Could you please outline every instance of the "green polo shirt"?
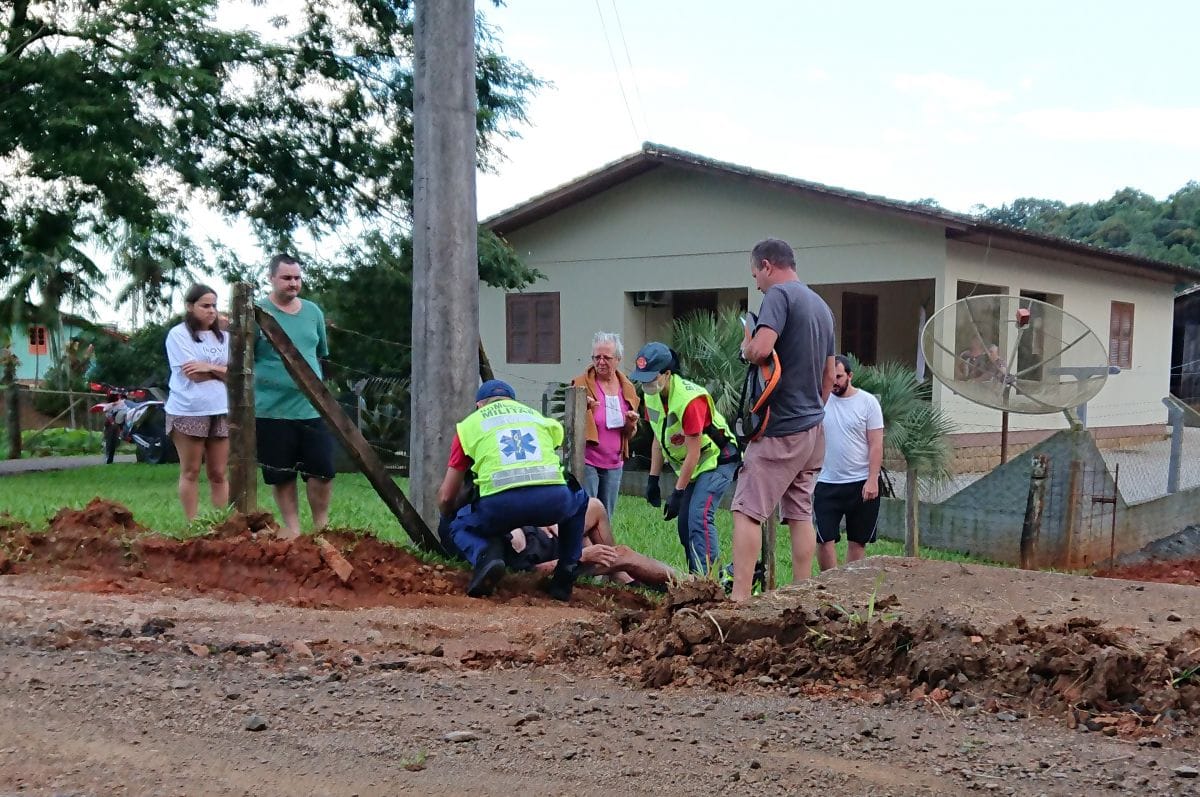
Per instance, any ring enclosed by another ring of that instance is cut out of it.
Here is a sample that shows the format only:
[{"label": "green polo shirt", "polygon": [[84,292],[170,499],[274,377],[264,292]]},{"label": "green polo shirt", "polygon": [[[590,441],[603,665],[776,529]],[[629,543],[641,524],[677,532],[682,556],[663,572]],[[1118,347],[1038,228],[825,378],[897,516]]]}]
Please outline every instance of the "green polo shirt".
[{"label": "green polo shirt", "polygon": [[[295,383],[285,367],[279,355],[260,331],[255,344],[254,362],[256,416],[264,418],[300,420],[318,418],[319,414]],[[317,304],[301,299],[300,311],[292,315],[282,311],[271,302],[268,297],[257,302],[259,306],[275,318],[318,377],[323,376],[319,358],[329,356],[324,316]]]}]

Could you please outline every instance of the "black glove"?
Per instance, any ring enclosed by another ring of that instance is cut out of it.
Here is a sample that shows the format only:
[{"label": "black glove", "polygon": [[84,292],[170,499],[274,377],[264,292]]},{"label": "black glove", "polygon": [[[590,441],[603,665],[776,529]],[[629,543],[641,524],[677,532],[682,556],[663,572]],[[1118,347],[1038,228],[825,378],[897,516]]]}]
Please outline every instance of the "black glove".
[{"label": "black glove", "polygon": [[661,493],[658,475],[648,475],[645,493],[645,497],[650,506],[657,507],[661,506]]},{"label": "black glove", "polygon": [[669,521],[678,517],[684,498],[685,490],[675,488],[668,499],[664,511],[664,520]]}]

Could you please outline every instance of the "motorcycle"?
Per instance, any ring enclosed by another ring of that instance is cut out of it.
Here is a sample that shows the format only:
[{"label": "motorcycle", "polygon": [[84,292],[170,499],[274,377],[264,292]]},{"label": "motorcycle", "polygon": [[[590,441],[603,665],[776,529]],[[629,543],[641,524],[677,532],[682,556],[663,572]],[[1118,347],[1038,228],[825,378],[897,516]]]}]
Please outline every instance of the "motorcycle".
[{"label": "motorcycle", "polygon": [[89,411],[93,413],[103,413],[105,419],[103,436],[105,463],[112,464],[118,445],[122,440],[134,444],[136,461],[151,464],[157,464],[178,461],[174,445],[165,429],[165,414],[164,401],[157,398],[148,398],[149,394],[145,388],[123,388],[100,383],[92,383],[88,386],[93,392],[105,394],[107,400],[93,405]]}]

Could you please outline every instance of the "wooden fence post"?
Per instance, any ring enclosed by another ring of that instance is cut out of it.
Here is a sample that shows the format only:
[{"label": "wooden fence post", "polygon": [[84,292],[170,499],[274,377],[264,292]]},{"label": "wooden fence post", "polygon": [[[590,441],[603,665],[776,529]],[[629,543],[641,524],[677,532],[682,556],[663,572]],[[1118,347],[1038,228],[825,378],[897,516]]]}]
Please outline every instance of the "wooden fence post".
[{"label": "wooden fence post", "polygon": [[580,485],[584,485],[585,465],[584,460],[586,448],[586,388],[581,386],[566,388],[564,408],[564,424],[565,432],[563,458],[569,472],[573,474]]},{"label": "wooden fence post", "polygon": [[762,554],[764,569],[765,583],[764,587],[767,592],[775,589],[777,584],[777,577],[776,560],[778,507],[776,507],[764,521],[762,525]]},{"label": "wooden fence post", "polygon": [[1020,568],[1025,569],[1032,569],[1036,568],[1037,550],[1045,504],[1045,496],[1050,475],[1049,458],[1044,454],[1037,454],[1032,459],[1032,466],[1026,511],[1020,541]]},{"label": "wooden fence post", "polygon": [[257,512],[257,458],[254,383],[253,371],[256,328],[254,317],[252,286],[244,282],[234,285],[229,329],[230,339],[230,359],[227,374],[227,386],[229,397],[230,455],[230,494],[236,510],[243,513]]},{"label": "wooden fence post", "polygon": [[328,426],[329,430],[359,467],[415,545],[427,551],[445,553],[437,536],[433,533],[385,468],[378,456],[364,437],[298,350],[274,317],[260,308],[254,307],[255,318],[264,335],[279,354],[284,366],[300,390],[309,400]]}]

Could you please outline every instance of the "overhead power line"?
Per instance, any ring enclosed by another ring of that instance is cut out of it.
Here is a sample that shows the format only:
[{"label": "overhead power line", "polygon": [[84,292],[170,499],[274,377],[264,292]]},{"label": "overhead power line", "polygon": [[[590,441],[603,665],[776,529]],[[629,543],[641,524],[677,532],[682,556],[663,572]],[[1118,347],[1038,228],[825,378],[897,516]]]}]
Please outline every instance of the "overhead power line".
[{"label": "overhead power line", "polygon": [[595,0],[595,3],[606,45],[622,99],[636,140],[640,142],[642,138],[632,111],[619,70],[599,0]]}]

